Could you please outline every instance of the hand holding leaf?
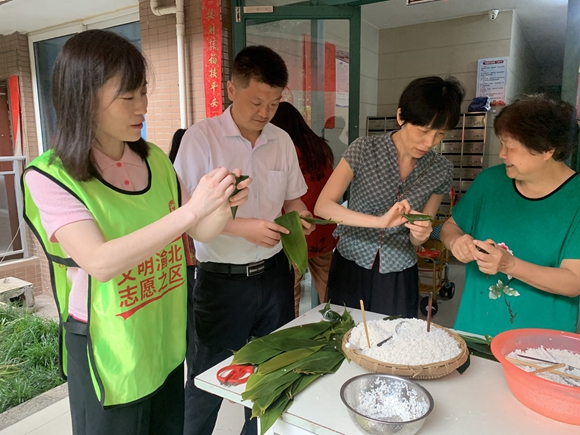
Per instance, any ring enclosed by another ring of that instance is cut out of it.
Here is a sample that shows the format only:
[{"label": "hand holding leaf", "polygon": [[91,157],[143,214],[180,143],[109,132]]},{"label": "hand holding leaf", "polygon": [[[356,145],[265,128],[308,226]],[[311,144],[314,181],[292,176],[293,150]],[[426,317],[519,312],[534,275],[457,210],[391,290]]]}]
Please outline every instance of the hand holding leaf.
[{"label": "hand holding leaf", "polygon": [[[230,199],[238,193],[240,192],[240,189],[238,189],[238,184],[245,180],[249,178],[249,176],[247,175],[241,175],[238,177],[234,172],[230,173],[235,177],[235,188],[231,195],[230,194]],[[234,219],[235,219],[238,207],[237,205],[231,207],[232,217]]]},{"label": "hand holding leaf", "polygon": [[403,217],[403,214],[408,213],[412,210],[407,200],[402,200],[401,202],[397,202],[382,216],[378,217],[378,228],[386,228],[395,227],[405,223],[407,219]]},{"label": "hand holding leaf", "polygon": [[[500,272],[508,274],[512,270],[515,265],[516,261],[515,257],[506,249],[498,245],[490,239],[488,239],[484,242],[475,239],[473,243],[479,250],[475,254],[476,261],[481,272],[490,275],[494,275]],[[486,254],[481,250],[485,250],[489,254]]]},{"label": "hand holding leaf", "polygon": [[318,219],[306,216],[304,217],[300,215],[294,210],[277,218],[274,222],[279,225],[289,230],[289,234],[280,233],[284,251],[289,261],[291,268],[294,263],[302,276],[308,265],[308,250],[302,220],[311,223],[314,228],[314,224],[320,224],[335,223],[329,220]]}]

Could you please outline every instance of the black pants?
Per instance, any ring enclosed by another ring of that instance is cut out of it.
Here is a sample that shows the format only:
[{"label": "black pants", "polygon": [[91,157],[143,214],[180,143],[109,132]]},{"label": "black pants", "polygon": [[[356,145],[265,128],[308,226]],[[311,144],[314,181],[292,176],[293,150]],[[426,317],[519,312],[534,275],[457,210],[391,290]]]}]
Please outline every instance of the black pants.
[{"label": "black pants", "polygon": [[[186,361],[192,361],[195,348],[194,334],[195,328],[193,306],[193,299],[194,285],[196,277],[196,272],[197,266],[191,266],[187,265],[187,321],[186,338],[187,344]],[[191,376],[190,367],[187,363],[188,378]]]},{"label": "black pants", "polygon": [[378,253],[371,270],[358,266],[355,262],[345,258],[335,249],[331,264],[327,288],[327,297],[333,304],[344,305],[353,308],[360,308],[360,299],[364,301],[365,310],[388,315],[398,315],[409,318],[418,316],[419,293],[418,286],[418,269],[416,265],[402,271],[382,274],[379,271],[379,262]]},{"label": "black pants", "polygon": [[[195,345],[193,352],[193,359],[187,361],[190,375],[187,381],[185,391],[185,435],[212,435],[222,398],[200,390],[194,384],[194,377],[231,356],[233,350],[239,350],[251,336],[264,336],[294,319],[294,307],[293,294],[294,276],[283,251],[276,255],[276,265],[261,274],[249,277],[242,275],[231,275],[208,272],[199,268],[194,291],[195,339],[193,343],[189,341],[188,346]],[[245,422],[242,434],[253,435],[257,433],[256,418]],[[246,420],[251,414],[251,410],[246,409]]]},{"label": "black pants", "polygon": [[[184,404],[183,393],[184,369],[182,363],[170,373],[165,382],[160,388],[147,398],[128,405],[121,405],[104,409],[98,400],[91,379],[87,356],[87,336],[66,332],[66,345],[68,353],[68,386],[73,435],[183,435],[183,414]],[[139,382],[139,374],[135,373],[133,382]]]}]

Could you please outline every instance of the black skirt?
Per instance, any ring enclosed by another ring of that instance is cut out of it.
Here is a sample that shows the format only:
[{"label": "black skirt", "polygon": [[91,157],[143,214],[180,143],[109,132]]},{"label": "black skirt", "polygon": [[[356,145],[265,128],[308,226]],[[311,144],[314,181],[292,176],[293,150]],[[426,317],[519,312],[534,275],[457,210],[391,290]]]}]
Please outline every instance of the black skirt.
[{"label": "black skirt", "polygon": [[330,269],[327,288],[327,300],[334,304],[360,309],[360,299],[364,301],[365,310],[388,315],[398,315],[409,318],[418,316],[419,294],[418,266],[416,265],[399,272],[393,272],[382,274],[378,271],[380,263],[377,253],[372,269],[366,269],[345,258],[335,248]]}]

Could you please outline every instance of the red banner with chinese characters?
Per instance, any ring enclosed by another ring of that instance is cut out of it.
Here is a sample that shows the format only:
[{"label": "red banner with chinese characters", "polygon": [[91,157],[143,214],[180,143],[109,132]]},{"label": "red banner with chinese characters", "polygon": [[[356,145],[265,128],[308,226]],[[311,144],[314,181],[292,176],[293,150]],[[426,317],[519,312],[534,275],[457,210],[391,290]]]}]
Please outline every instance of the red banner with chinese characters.
[{"label": "red banner with chinese characters", "polygon": [[208,118],[222,114],[222,36],[221,15],[220,11],[221,5],[221,0],[202,0],[201,6],[203,37],[204,90],[205,94],[206,117]]}]

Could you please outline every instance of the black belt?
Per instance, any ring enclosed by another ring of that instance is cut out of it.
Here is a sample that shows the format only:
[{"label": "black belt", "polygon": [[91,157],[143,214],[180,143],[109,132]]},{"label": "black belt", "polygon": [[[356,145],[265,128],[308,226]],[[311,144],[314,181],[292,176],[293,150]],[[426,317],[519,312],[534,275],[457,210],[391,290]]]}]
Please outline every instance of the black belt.
[{"label": "black belt", "polygon": [[202,262],[198,263],[198,267],[204,271],[232,275],[239,275],[252,276],[260,274],[273,267],[276,265],[276,255],[275,255],[268,259],[253,263],[245,264],[233,264],[209,262]]}]

